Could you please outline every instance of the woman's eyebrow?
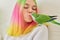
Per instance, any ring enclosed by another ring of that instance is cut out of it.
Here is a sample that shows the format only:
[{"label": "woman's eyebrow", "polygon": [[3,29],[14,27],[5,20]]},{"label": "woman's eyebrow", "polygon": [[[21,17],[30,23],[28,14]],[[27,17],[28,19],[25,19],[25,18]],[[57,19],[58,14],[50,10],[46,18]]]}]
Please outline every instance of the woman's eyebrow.
[{"label": "woman's eyebrow", "polygon": [[26,3],[25,5],[30,5]]},{"label": "woman's eyebrow", "polygon": [[37,7],[35,4],[33,7]]}]

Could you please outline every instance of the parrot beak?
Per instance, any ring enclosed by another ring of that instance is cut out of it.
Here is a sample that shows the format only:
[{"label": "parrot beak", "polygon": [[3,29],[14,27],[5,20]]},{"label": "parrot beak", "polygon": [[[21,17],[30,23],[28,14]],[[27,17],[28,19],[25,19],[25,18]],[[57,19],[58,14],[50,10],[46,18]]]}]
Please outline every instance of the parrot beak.
[{"label": "parrot beak", "polygon": [[29,15],[32,17],[33,21],[35,21],[35,17],[31,14]]}]

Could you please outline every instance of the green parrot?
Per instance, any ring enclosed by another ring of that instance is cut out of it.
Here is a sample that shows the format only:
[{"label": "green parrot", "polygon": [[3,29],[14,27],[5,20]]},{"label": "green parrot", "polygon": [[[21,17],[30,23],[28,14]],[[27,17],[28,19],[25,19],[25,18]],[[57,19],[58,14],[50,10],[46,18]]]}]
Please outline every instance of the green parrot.
[{"label": "green parrot", "polygon": [[43,24],[47,22],[50,22],[55,24],[60,25],[60,23],[55,20],[56,19],[58,18],[54,18],[58,16],[51,16],[43,14],[32,13],[32,15],[31,15],[34,21],[38,23],[39,24]]}]

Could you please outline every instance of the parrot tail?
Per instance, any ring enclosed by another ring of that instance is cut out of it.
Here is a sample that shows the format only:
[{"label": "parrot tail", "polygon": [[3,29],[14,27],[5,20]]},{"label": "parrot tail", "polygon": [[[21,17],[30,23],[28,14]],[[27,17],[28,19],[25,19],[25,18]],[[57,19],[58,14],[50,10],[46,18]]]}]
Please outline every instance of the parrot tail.
[{"label": "parrot tail", "polygon": [[55,24],[60,25],[60,23],[54,20],[55,21],[50,21]]}]

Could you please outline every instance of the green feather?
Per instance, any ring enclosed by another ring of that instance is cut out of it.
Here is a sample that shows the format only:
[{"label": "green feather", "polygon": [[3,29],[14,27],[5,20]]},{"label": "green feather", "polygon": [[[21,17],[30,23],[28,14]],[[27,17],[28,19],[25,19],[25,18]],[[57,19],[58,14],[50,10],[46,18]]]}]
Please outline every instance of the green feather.
[{"label": "green feather", "polygon": [[50,21],[55,24],[60,25],[60,23],[54,20],[55,21]]}]

